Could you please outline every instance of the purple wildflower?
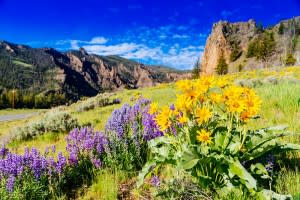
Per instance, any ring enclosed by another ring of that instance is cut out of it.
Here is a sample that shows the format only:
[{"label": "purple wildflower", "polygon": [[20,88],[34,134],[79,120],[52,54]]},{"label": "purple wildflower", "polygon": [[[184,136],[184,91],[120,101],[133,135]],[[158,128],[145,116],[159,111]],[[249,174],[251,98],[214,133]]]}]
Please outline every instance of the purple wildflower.
[{"label": "purple wildflower", "polygon": [[66,158],[63,156],[61,152],[58,154],[58,158],[56,168],[57,172],[60,174],[62,173],[63,169],[66,165]]},{"label": "purple wildflower", "polygon": [[175,110],[175,106],[176,105],[172,104],[170,105],[170,109],[174,111]]},{"label": "purple wildflower", "polygon": [[49,149],[48,145],[45,149],[44,154],[47,155],[49,154]]},{"label": "purple wildflower", "polygon": [[0,150],[0,157],[4,158],[9,151],[5,146],[6,145],[3,145]]},{"label": "purple wildflower", "polygon": [[50,148],[52,149],[52,153],[55,153],[56,151],[56,145],[54,145]]},{"label": "purple wildflower", "polygon": [[92,162],[96,168],[100,168],[101,166],[101,160],[99,159],[94,158],[93,157]]},{"label": "purple wildflower", "polygon": [[68,159],[70,165],[72,165],[76,166],[78,163],[78,159],[76,154],[75,153],[71,153]]},{"label": "purple wildflower", "polygon": [[152,176],[151,180],[151,184],[156,187],[159,187],[160,185],[160,180],[158,176],[154,175],[155,176]]},{"label": "purple wildflower", "polygon": [[275,162],[275,157],[271,154],[269,154],[266,159],[267,163],[266,168],[267,171],[271,173],[273,170]]},{"label": "purple wildflower", "polygon": [[160,131],[155,121],[154,117],[155,116],[148,113],[148,109],[145,109],[143,113],[142,122],[144,129],[143,135],[144,139],[148,141],[157,137],[163,136],[163,132]]},{"label": "purple wildflower", "polygon": [[10,193],[12,193],[14,189],[15,181],[15,177],[12,175],[10,175],[6,182],[6,190]]}]

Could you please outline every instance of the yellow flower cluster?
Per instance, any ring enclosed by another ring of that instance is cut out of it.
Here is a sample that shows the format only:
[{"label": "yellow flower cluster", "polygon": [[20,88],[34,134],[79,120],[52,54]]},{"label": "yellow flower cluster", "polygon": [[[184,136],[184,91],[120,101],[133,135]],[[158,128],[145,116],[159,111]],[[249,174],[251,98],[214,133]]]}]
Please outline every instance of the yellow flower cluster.
[{"label": "yellow flower cluster", "polygon": [[234,86],[230,86],[224,90],[223,96],[225,105],[226,105],[227,109],[228,112],[240,115],[240,117],[242,121],[246,121],[257,114],[258,113],[261,102],[259,98],[255,93],[253,89],[246,88]]},{"label": "yellow flower cluster", "polygon": [[160,112],[156,115],[155,120],[161,131],[164,131],[168,129],[171,125],[171,113],[172,113],[170,109],[168,108],[170,107],[163,107],[161,111],[162,112]]},{"label": "yellow flower cluster", "polygon": [[161,131],[168,132],[169,128],[179,124],[184,126],[187,124],[200,127],[196,136],[197,141],[203,143],[208,144],[212,143],[212,134],[208,131],[207,127],[212,120],[218,120],[218,117],[224,114],[228,114],[232,116],[236,116],[234,119],[245,122],[258,113],[261,101],[252,89],[237,86],[230,84],[231,80],[226,77],[204,76],[196,80],[182,80],[177,82],[176,85],[179,92],[175,104],[175,108],[164,107],[159,109],[156,103],[150,104],[149,113],[155,115],[155,120]]}]

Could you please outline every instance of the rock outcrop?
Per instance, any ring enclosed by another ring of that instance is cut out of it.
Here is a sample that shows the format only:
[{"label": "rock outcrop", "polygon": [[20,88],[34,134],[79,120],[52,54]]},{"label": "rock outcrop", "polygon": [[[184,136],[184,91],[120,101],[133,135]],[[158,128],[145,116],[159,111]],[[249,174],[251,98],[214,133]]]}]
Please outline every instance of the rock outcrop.
[{"label": "rock outcrop", "polygon": [[[213,25],[212,31],[207,40],[200,66],[200,70],[202,74],[215,74],[219,58],[224,57],[228,65],[228,72],[235,72],[242,69],[246,70],[250,69],[267,67],[272,66],[285,66],[285,59],[288,53],[292,54],[296,58],[296,63],[300,63],[300,16],[292,19],[282,21],[278,24],[270,28],[263,29],[256,24],[254,20],[250,20],[247,22],[230,23],[226,21],[221,21]],[[265,34],[269,34],[273,37],[275,46],[273,50],[269,52],[263,59],[247,55],[249,44],[261,37]],[[280,25],[283,30],[279,30]]]}]

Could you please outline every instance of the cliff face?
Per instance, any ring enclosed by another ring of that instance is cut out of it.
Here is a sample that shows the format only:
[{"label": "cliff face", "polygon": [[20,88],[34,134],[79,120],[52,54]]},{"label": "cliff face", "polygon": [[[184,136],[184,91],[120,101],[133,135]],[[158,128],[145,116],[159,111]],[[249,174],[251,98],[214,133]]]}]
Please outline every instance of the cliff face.
[{"label": "cliff face", "polygon": [[186,78],[189,74],[175,71],[146,66],[136,62],[116,56],[101,56],[89,54],[83,49],[76,51],[71,51],[63,53],[50,48],[46,48],[38,49],[20,45],[16,45],[8,42],[0,41],[0,73],[1,77],[0,84],[1,88],[29,90],[38,92],[55,91],[66,94],[69,99],[77,99],[83,96],[93,96],[100,92],[111,90],[116,90],[126,88],[134,88],[152,86],[158,83],[174,81],[182,78]]},{"label": "cliff face", "polygon": [[[283,21],[273,27],[266,29],[260,29],[252,19],[247,22],[230,23],[226,21],[221,21],[213,25],[212,31],[207,40],[203,56],[201,61],[200,70],[202,74],[213,74],[215,73],[219,58],[223,56],[228,64],[228,72],[235,72],[242,69],[248,70],[249,69],[260,68],[272,66],[283,66],[287,54],[290,53],[295,57],[298,63],[300,62],[300,36],[297,30],[300,29],[300,16],[292,19]],[[249,44],[263,37],[268,33],[274,40],[275,48],[271,51],[266,56],[262,58],[257,58],[254,56],[249,56],[248,51]],[[279,30],[281,25],[284,30]]]}]

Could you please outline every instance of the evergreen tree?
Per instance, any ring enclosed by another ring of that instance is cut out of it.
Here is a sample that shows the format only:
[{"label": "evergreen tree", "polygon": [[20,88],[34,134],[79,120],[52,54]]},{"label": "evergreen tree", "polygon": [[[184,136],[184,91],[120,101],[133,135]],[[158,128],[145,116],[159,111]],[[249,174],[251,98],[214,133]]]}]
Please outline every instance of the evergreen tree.
[{"label": "evergreen tree", "polygon": [[296,62],[296,60],[291,53],[289,53],[286,58],[285,60],[285,64],[288,66],[291,66],[295,64]]},{"label": "evergreen tree", "polygon": [[200,72],[200,59],[199,57],[194,65],[192,72],[192,78],[195,79],[199,78]]},{"label": "evergreen tree", "polygon": [[278,34],[282,35],[283,33],[284,35],[284,31],[285,27],[283,23],[280,23],[278,30]]},{"label": "evergreen tree", "polygon": [[216,72],[220,75],[227,74],[228,72],[228,64],[227,64],[225,59],[222,53],[222,56],[218,59],[218,63],[216,68]]}]

